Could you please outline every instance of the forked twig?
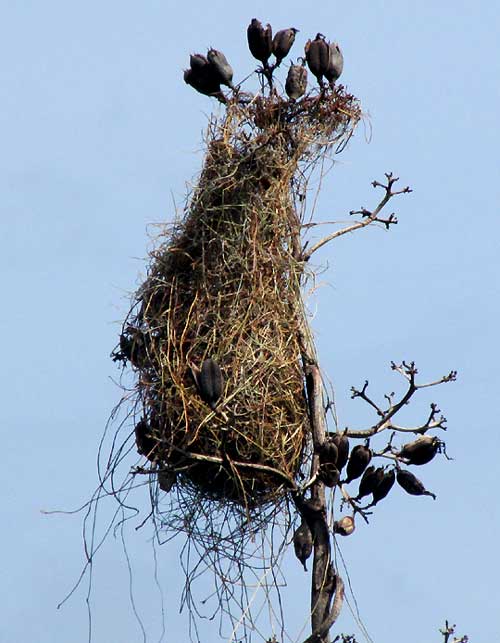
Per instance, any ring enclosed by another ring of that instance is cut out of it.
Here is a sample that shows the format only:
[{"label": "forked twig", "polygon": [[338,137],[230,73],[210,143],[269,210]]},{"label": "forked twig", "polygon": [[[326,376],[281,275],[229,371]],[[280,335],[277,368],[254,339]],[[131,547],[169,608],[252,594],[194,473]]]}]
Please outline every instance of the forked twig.
[{"label": "forked twig", "polygon": [[359,210],[350,211],[349,215],[361,215],[362,220],[354,224],[341,229],[326,236],[311,247],[307,252],[303,252],[302,257],[302,261],[308,261],[316,251],[334,239],[367,226],[373,223],[380,223],[384,225],[386,229],[398,222],[394,213],[391,213],[386,219],[378,217],[380,213],[393,196],[412,192],[411,188],[408,186],[400,190],[393,190],[393,185],[400,179],[389,172],[385,174],[387,181],[386,185],[377,181],[371,182],[374,188],[381,187],[385,190],[385,194],[379,203],[373,211],[363,208]]},{"label": "forked twig", "polygon": [[366,392],[368,387],[368,381],[366,380],[361,390],[351,387],[352,399],[359,397],[374,408],[379,418],[378,422],[368,429],[348,429],[346,434],[350,437],[361,438],[371,437],[387,429],[402,432],[410,432],[421,434],[432,428],[445,428],[446,418],[442,415],[436,419],[436,415],[441,412],[435,403],[431,403],[431,411],[425,423],[415,427],[406,427],[393,424],[391,420],[410,400],[416,392],[420,389],[436,386],[440,384],[455,381],[458,373],[453,370],[439,379],[428,383],[417,384],[415,379],[418,372],[414,362],[403,362],[399,365],[391,361],[391,368],[402,375],[408,381],[408,388],[399,401],[394,402],[394,393],[384,395],[389,404],[384,410],[370,398]]}]

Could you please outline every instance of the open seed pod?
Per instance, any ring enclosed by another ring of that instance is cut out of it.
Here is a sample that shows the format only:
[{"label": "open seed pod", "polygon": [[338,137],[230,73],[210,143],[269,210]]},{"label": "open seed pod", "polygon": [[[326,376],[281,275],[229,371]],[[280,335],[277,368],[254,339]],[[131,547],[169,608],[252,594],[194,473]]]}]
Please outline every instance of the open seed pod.
[{"label": "open seed pod", "polygon": [[344,536],[350,535],[355,531],[355,526],[354,517],[346,516],[341,519],[337,521],[334,521],[333,529],[334,533]]}]

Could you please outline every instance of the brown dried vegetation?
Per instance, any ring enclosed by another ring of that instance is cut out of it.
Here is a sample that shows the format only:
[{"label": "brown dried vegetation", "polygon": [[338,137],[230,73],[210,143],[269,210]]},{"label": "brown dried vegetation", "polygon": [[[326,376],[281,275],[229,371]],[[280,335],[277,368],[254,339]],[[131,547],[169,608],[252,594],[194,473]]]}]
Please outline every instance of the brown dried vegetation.
[{"label": "brown dried vegetation", "polygon": [[[294,203],[301,184],[300,164],[313,162],[334,144],[349,137],[361,114],[356,100],[341,88],[305,99],[296,104],[277,95],[258,96],[247,104],[234,97],[221,120],[210,123],[204,167],[183,219],[176,224],[152,254],[148,273],[124,326],[121,345],[140,340],[147,354],[133,364],[138,372],[136,392],[142,408],[142,420],[152,428],[149,432],[157,441],[156,460],[176,473],[177,485],[195,487],[209,498],[225,499],[251,508],[278,498],[292,487],[305,459],[309,431],[300,341],[307,323],[304,315],[301,288],[304,265],[301,249],[301,221]],[[224,373],[225,389],[215,412],[200,398],[191,371],[208,358],[214,358]],[[129,354],[117,353],[117,357],[126,359]]]}]

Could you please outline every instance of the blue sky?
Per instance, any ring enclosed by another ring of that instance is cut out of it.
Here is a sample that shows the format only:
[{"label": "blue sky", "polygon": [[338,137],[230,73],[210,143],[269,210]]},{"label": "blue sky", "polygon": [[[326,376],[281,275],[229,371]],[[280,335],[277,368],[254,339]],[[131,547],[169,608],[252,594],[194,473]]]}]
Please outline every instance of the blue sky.
[{"label": "blue sky", "polygon": [[[392,170],[415,191],[393,203],[401,222],[389,232],[369,229],[339,240],[321,253],[316,263],[329,265],[312,306],[322,368],[334,382],[341,425],[358,426],[371,420],[359,401],[349,401],[349,388],[368,379],[380,395],[399,386],[389,367],[390,360],[415,359],[425,380],[458,369],[459,380],[426,393],[407,412],[408,421],[420,419],[435,399],[448,418],[447,447],[455,461],[435,460],[419,473],[438,501],[395,494],[380,506],[371,524],[340,542],[364,624],[376,643],[439,641],[437,629],[448,617],[476,643],[500,640],[495,614],[500,603],[497,544],[499,539],[497,440],[498,430],[499,202],[499,11],[494,3],[445,2],[328,2],[311,8],[295,0],[246,4],[146,2],[32,2],[2,3],[0,53],[2,61],[0,255],[4,309],[0,324],[3,339],[4,461],[0,474],[6,501],[2,534],[3,614],[0,641],[81,642],[88,640],[85,594],[79,591],[60,611],[55,608],[76,577],[83,561],[80,517],[42,516],[41,509],[74,508],[88,497],[96,484],[95,455],[106,420],[121,393],[112,380],[119,372],[109,358],[132,292],[140,282],[155,223],[170,220],[200,168],[206,115],[221,108],[185,85],[181,77],[190,53],[213,45],[225,51],[239,81],[255,68],[245,43],[245,28],[254,15],[278,29],[293,25],[301,30],[292,54],[298,56],[305,40],[320,31],[341,44],[345,58],[343,81],[360,99],[372,129],[369,144],[363,125],[328,177],[317,208],[318,219],[346,218],[347,211],[376,203],[371,181]],[[126,561],[119,540],[110,540],[96,562],[92,602],[94,642],[143,641],[128,598]],[[138,605],[151,641],[160,638],[158,589],[152,583],[152,550],[145,534],[132,532],[128,538]],[[166,598],[167,640],[188,641],[186,617],[178,614],[181,580],[175,542],[157,552]],[[290,555],[289,594],[293,638],[308,600],[304,572]],[[346,633],[359,631],[347,608],[339,625]],[[206,640],[217,641],[209,623]]]}]

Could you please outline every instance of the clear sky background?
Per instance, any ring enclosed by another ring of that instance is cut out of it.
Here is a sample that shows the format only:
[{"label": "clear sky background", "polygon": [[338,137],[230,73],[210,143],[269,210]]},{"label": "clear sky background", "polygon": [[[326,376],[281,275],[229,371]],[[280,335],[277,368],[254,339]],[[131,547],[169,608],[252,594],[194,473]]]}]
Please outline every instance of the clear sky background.
[{"label": "clear sky background", "polygon": [[[81,643],[87,641],[85,591],[78,592],[60,611],[55,608],[78,575],[83,559],[80,516],[43,516],[41,509],[73,508],[89,497],[96,484],[95,452],[107,418],[121,393],[113,382],[119,371],[109,358],[132,292],[140,282],[155,223],[173,219],[174,203],[181,208],[188,183],[200,169],[202,133],[216,102],[197,94],[181,80],[190,53],[212,45],[225,51],[239,81],[256,67],[246,47],[245,27],[254,15],[277,29],[294,25],[301,30],[292,54],[298,56],[306,39],[320,31],[341,44],[345,56],[344,83],[361,101],[373,129],[369,144],[363,124],[325,182],[317,212],[318,219],[346,218],[347,211],[377,202],[369,182],[392,170],[415,191],[393,202],[401,222],[388,233],[374,228],[340,239],[316,260],[329,266],[313,305],[321,365],[335,385],[341,426],[360,426],[373,420],[359,401],[349,401],[349,388],[369,379],[378,394],[396,389],[401,384],[389,368],[389,360],[414,359],[426,381],[457,368],[459,380],[426,393],[406,413],[410,423],[421,419],[434,399],[448,418],[447,448],[454,461],[438,458],[417,472],[439,499],[411,498],[397,489],[380,505],[369,527],[361,523],[353,536],[340,542],[363,620],[375,643],[439,643],[437,629],[448,617],[476,643],[500,642],[499,607],[498,417],[499,213],[500,8],[493,2],[327,2],[310,4],[296,1],[251,3],[89,0],[1,2],[0,190],[3,368],[0,375],[3,401],[3,463],[0,469],[3,498],[1,643]],[[134,643],[144,640],[128,599],[128,571],[119,538],[110,539],[96,560],[92,599],[93,639],[96,643]],[[153,580],[152,550],[145,533],[131,531],[128,538],[138,607],[151,641],[160,639],[159,594]],[[175,543],[158,550],[159,572],[165,593],[167,641],[188,641],[186,616],[178,614],[182,582]],[[290,636],[297,636],[307,611],[309,578],[290,554],[287,605],[291,613]],[[344,632],[359,632],[347,607],[338,625]],[[203,641],[216,641],[216,626],[207,622]]]}]

